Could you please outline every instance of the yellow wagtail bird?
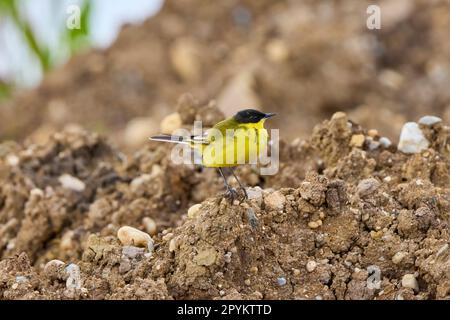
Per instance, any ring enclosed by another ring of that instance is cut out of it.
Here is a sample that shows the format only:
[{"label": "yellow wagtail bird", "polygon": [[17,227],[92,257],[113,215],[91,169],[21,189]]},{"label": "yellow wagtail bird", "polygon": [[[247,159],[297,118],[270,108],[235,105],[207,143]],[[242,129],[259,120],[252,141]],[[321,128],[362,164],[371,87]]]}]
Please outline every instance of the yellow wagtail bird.
[{"label": "yellow wagtail bird", "polygon": [[266,149],[268,141],[268,135],[267,131],[264,127],[265,120],[275,115],[275,113],[264,113],[260,111],[251,109],[246,109],[238,112],[233,116],[216,124],[203,135],[199,136],[185,136],[163,135],[154,136],[150,138],[151,140],[186,144],[201,155],[202,160],[201,164],[206,167],[212,167],[217,168],[224,181],[225,186],[227,190],[226,195],[233,199],[237,191],[230,187],[223,172],[223,168],[229,168],[234,177],[237,181],[246,198],[248,198],[247,192],[237,177],[234,172],[234,167],[243,164],[255,164],[261,153]]}]

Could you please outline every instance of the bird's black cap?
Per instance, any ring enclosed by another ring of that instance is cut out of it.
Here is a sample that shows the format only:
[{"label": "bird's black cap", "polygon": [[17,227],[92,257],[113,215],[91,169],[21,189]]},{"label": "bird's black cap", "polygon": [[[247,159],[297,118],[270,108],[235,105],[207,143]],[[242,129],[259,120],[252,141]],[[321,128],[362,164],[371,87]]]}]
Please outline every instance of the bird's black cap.
[{"label": "bird's black cap", "polygon": [[256,123],[260,121],[265,118],[269,118],[275,115],[275,113],[264,113],[260,111],[252,109],[246,109],[238,112],[234,117],[235,120],[240,123]]}]

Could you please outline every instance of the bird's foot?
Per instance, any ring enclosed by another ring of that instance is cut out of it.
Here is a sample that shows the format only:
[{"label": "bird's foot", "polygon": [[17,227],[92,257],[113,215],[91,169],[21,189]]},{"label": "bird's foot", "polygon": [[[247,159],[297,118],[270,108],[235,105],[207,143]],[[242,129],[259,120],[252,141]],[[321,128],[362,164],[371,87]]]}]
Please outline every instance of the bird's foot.
[{"label": "bird's foot", "polygon": [[232,202],[238,197],[238,193],[236,189],[229,187],[226,191],[224,195],[224,196]]}]

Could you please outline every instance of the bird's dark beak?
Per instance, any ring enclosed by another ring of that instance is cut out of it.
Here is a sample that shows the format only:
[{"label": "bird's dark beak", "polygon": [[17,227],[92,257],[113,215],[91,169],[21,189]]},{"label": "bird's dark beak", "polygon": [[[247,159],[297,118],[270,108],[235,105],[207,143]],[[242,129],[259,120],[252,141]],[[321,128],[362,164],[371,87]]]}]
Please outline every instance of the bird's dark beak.
[{"label": "bird's dark beak", "polygon": [[266,113],[264,118],[267,118],[265,119],[270,118],[276,115],[276,113]]}]

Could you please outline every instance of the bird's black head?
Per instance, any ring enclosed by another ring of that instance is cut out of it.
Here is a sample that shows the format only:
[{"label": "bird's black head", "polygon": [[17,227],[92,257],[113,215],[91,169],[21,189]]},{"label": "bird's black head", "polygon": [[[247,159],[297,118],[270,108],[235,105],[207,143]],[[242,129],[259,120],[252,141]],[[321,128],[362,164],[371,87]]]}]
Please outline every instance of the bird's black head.
[{"label": "bird's black head", "polygon": [[245,109],[245,110],[238,111],[234,117],[235,120],[240,123],[257,123],[263,119],[269,118],[275,115],[275,113],[264,113],[260,111],[252,109]]}]

